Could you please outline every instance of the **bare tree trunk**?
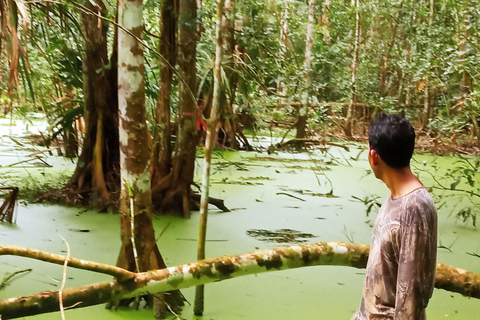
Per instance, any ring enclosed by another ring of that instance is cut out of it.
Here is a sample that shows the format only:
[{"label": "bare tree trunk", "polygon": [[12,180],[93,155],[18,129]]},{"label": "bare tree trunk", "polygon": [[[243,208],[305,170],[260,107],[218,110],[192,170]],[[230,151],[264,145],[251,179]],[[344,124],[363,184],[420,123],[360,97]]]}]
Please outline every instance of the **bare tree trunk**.
[{"label": "bare tree trunk", "polygon": [[[309,100],[310,80],[311,65],[313,42],[313,28],[314,20],[315,4],[315,0],[309,0],[308,21],[307,25],[306,40],[305,58],[303,66],[303,82],[304,88],[302,92],[301,103],[302,103],[298,110],[297,128],[296,135],[296,139],[301,139],[306,137],[306,128],[307,112]],[[297,148],[301,148],[304,145],[300,142],[297,146]]]},{"label": "bare tree trunk", "polygon": [[197,89],[196,80],[196,45],[198,40],[197,21],[197,2],[194,0],[179,0],[179,12],[178,25],[179,29],[178,42],[178,65],[179,87],[178,120],[176,130],[177,136],[174,151],[173,149],[171,172],[152,188],[153,193],[159,192],[163,195],[160,206],[164,212],[169,211],[176,213],[180,213],[186,218],[190,218],[190,203],[191,185],[193,181],[194,169],[196,153],[196,148],[198,141],[198,135],[196,126],[197,120],[200,115],[196,99],[196,93]]},{"label": "bare tree trunk", "polygon": [[[287,57],[287,46],[292,43],[289,43],[288,32],[288,22],[290,6],[288,1],[285,1],[283,10],[279,13],[276,9],[275,5],[275,1],[271,1],[274,7],[275,16],[279,17],[278,21],[280,25],[280,39],[279,43],[280,47],[280,55],[284,62]],[[285,98],[287,94],[287,89],[286,84],[284,78],[277,83],[277,89],[278,93],[281,97],[281,102],[286,103]]]},{"label": "bare tree trunk", "polygon": [[[212,108],[210,113],[210,117],[207,122],[207,131],[205,143],[206,151],[205,149],[204,166],[202,185],[202,192],[200,206],[200,215],[199,232],[197,254],[197,259],[201,260],[205,259],[205,248],[208,210],[211,157],[213,148],[217,137],[217,125],[220,115],[220,102],[222,86],[222,68],[223,50],[224,46],[223,39],[225,21],[224,12],[225,0],[217,0],[216,36],[216,47],[214,73],[214,82]],[[204,285],[196,286],[194,308],[194,314],[198,316],[203,315],[204,307]]]},{"label": "bare tree trunk", "polygon": [[[460,100],[458,104],[461,109],[466,110],[469,114],[469,116],[472,126],[471,125],[470,135],[472,141],[476,136],[480,140],[480,132],[477,120],[477,110],[468,110],[467,99],[469,99],[472,91],[472,78],[470,74],[465,70],[464,70],[461,76],[459,91]],[[464,64],[464,56],[467,50],[467,43],[469,40],[470,35],[469,34],[470,27],[468,21],[467,12],[456,13],[457,25],[457,30],[456,39],[458,50],[458,59],[460,62],[460,64]]]},{"label": "bare tree trunk", "polygon": [[[242,132],[241,127],[236,118],[233,108],[237,85],[238,73],[234,57],[235,45],[236,41],[235,36],[235,0],[225,0],[224,15],[222,20],[223,56],[224,61],[222,67],[227,83],[221,87],[224,89],[220,91],[220,106],[219,111],[221,115],[219,119],[222,123],[221,129],[225,134],[226,141],[228,144],[227,146],[235,150],[237,150],[241,147],[237,138],[237,134]],[[248,144],[243,147],[249,148],[248,141],[243,142]]]},{"label": "bare tree trunk", "polygon": [[[422,126],[424,128],[428,127],[430,117],[432,113],[433,105],[432,93],[434,92],[434,88],[430,83],[430,76],[431,75],[427,74],[424,80],[425,81],[424,92],[424,116]],[[429,30],[431,30],[433,25],[434,19],[434,12],[435,0],[430,0],[430,11],[429,26]],[[430,68],[427,72],[430,73]]]},{"label": "bare tree trunk", "polygon": [[353,114],[356,102],[356,75],[358,67],[358,59],[360,35],[360,27],[359,4],[359,0],[352,0],[355,12],[355,22],[356,20],[355,29],[354,48],[353,53],[351,71],[351,93],[350,102],[348,107],[345,128],[345,134],[348,138],[352,136],[352,130]]},{"label": "bare tree trunk", "polygon": [[[8,89],[7,94],[11,101],[14,99],[14,89],[16,89],[17,94],[21,95],[19,76],[19,56],[20,42],[18,36],[18,18],[17,5],[15,1],[8,1],[2,0],[0,8],[1,9],[2,35],[7,43],[6,48],[9,68]],[[4,109],[6,113],[12,110],[12,105],[10,101],[8,108]]]},{"label": "bare tree trunk", "polygon": [[322,11],[323,11],[321,16],[320,17],[321,21],[319,21],[319,26],[320,24],[323,28],[324,26],[323,33],[323,40],[326,42],[330,42],[331,38],[330,33],[331,24],[330,26],[330,16],[331,0],[325,0],[323,3]]},{"label": "bare tree trunk", "polygon": [[[233,256],[225,256],[195,262],[159,270],[155,270],[135,274],[130,280],[105,282],[73,288],[64,289],[62,293],[64,306],[71,308],[81,308],[99,304],[114,300],[121,300],[149,294],[153,294],[236,278],[242,276],[309,266],[329,265],[365,268],[368,259],[369,245],[334,242],[318,242],[264,250]],[[45,291],[25,297],[0,300],[0,313],[3,319],[12,319],[39,314],[59,311],[59,291]],[[480,299],[480,274],[442,264],[437,262],[435,282],[435,287],[467,296]],[[0,254],[12,254],[17,255],[16,250],[5,246],[0,246]],[[28,254],[28,249],[21,248],[22,256],[36,257],[38,253]],[[55,263],[63,264],[66,258],[60,259]],[[126,274],[128,280],[131,274]]]},{"label": "bare tree trunk", "polygon": [[160,79],[159,84],[159,93],[157,102],[154,150],[154,159],[152,167],[152,180],[158,181],[157,174],[159,178],[165,177],[169,173],[171,164],[171,137],[172,133],[170,124],[171,120],[171,88],[173,80],[173,72],[176,62],[176,47],[177,19],[178,11],[177,13],[178,0],[167,0],[163,2],[161,10],[160,35],[161,36],[159,49],[161,56],[159,64],[160,68],[159,75]]},{"label": "bare tree trunk", "polygon": [[379,97],[382,97],[384,93],[384,89],[386,76],[388,67],[388,62],[390,55],[390,53],[393,48],[395,44],[397,31],[400,18],[402,14],[403,0],[400,0],[399,3],[398,14],[395,20],[393,28],[390,42],[386,53],[383,55],[382,60],[380,64],[381,66],[381,70],[380,83],[378,91]]},{"label": "bare tree trunk", "polygon": [[[118,35],[119,68],[118,73],[119,117],[121,185],[120,196],[121,234],[122,246],[116,266],[131,271],[142,272],[166,267],[157,246],[152,221],[152,201],[150,189],[150,174],[149,170],[150,154],[150,138],[146,123],[144,62],[143,45],[140,41],[144,27],[143,23],[142,0],[129,0],[121,3],[119,10],[119,24],[131,34],[127,34],[122,28]],[[162,293],[149,298],[148,304],[155,307],[155,318],[165,318],[165,297]],[[138,301],[135,301],[134,307],[138,307]]]},{"label": "bare tree trunk", "polygon": [[428,74],[424,79],[424,111],[422,124],[422,128],[424,128],[425,129],[428,125],[431,112],[430,95]]},{"label": "bare tree trunk", "polygon": [[171,141],[172,137],[171,118],[171,94],[173,79],[173,72],[176,64],[177,46],[177,38],[178,0],[165,0],[162,5],[161,9],[160,30],[160,40],[159,51],[161,56],[159,63],[159,92],[156,109],[156,124],[154,132],[154,141],[151,168],[152,172],[151,179],[152,195],[155,209],[162,211],[162,201],[169,186],[172,167],[172,152]]}]

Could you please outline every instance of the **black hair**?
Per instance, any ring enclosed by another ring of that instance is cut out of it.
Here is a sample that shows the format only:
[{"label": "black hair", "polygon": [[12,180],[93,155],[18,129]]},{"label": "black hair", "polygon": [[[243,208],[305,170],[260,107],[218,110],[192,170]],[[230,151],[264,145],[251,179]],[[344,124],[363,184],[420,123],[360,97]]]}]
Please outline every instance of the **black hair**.
[{"label": "black hair", "polygon": [[413,154],[415,143],[415,132],[409,121],[404,117],[400,115],[392,115],[381,112],[381,113],[377,115],[371,123],[369,129],[369,140],[370,148],[377,151],[382,160],[389,166],[393,168],[403,168],[409,166],[411,158]]}]

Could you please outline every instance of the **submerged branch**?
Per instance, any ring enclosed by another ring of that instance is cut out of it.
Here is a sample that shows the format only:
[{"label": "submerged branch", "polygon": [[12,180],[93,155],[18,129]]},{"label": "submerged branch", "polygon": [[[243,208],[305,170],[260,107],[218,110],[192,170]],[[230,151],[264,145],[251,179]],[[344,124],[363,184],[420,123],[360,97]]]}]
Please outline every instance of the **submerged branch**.
[{"label": "submerged branch", "polygon": [[20,270],[6,276],[5,276],[0,284],[0,290],[1,290],[6,287],[9,281],[13,279],[16,275],[27,273],[32,271],[32,269],[23,269],[25,270]]},{"label": "submerged branch", "polygon": [[[155,270],[141,273],[136,273],[132,279],[123,282],[111,281],[63,290],[63,302],[66,308],[84,307],[148,294],[152,294],[190,287],[234,278],[241,276],[308,266],[324,265],[348,266],[365,269],[370,249],[368,245],[344,243],[340,242],[318,242],[264,250],[233,256],[226,256],[204,260],[159,270]],[[5,299],[0,301],[0,314],[4,320],[44,313],[59,311],[58,291],[46,291],[26,297]],[[480,274],[437,263],[436,287],[480,299]]]}]

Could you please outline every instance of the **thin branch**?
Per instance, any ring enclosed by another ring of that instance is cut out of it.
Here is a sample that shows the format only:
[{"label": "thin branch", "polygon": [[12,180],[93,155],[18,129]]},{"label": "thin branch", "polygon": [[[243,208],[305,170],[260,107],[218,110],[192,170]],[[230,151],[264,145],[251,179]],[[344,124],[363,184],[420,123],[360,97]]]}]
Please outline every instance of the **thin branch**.
[{"label": "thin branch", "polygon": [[0,290],[1,290],[6,287],[8,282],[14,277],[20,274],[30,272],[34,269],[23,269],[25,270],[20,270],[13,273],[7,276],[5,276],[0,285]]},{"label": "thin branch", "polygon": [[68,261],[70,258],[70,248],[69,244],[65,239],[64,237],[60,236],[65,243],[67,247],[67,256],[64,263],[63,274],[61,286],[59,292],[59,306],[61,314],[62,320],[65,320],[65,315],[63,303],[63,291],[65,287],[66,282],[67,272]]},{"label": "thin branch", "polygon": [[122,282],[134,278],[135,273],[129,271],[124,269],[109,265],[73,258],[67,258],[67,257],[51,253],[47,253],[39,250],[6,245],[7,246],[0,246],[0,255],[12,255],[25,257],[39,260],[56,264],[63,265],[67,260],[69,267],[107,274],[115,277],[118,281]]}]

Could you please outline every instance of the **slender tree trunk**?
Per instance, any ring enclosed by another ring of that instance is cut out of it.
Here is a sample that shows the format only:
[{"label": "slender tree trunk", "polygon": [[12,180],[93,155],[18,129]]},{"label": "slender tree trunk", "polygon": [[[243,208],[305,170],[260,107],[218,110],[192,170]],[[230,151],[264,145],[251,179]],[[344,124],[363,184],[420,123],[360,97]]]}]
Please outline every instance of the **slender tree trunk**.
[{"label": "slender tree trunk", "polygon": [[[280,47],[280,57],[284,60],[280,62],[283,66],[283,61],[285,61],[287,57],[287,47],[289,43],[288,32],[288,22],[290,6],[288,1],[285,1],[283,10],[279,14],[276,10],[276,16],[280,15],[279,23],[280,25],[280,39],[279,43]],[[284,103],[286,102],[285,98],[287,94],[287,87],[284,79],[277,82],[277,89],[278,93],[281,97],[281,102]],[[272,1],[273,5],[276,1]]]},{"label": "slender tree trunk", "polygon": [[331,27],[330,22],[330,18],[331,0],[325,0],[323,3],[322,11],[323,11],[321,16],[320,17],[321,21],[319,21],[319,25],[323,27],[323,40],[328,43],[331,39],[330,32]]},{"label": "slender tree trunk", "polygon": [[222,35],[223,39],[222,43],[224,52],[223,59],[224,60],[222,68],[228,85],[222,85],[223,90],[220,91],[219,113],[222,117],[218,120],[222,122],[222,130],[224,131],[228,144],[227,146],[235,150],[239,150],[240,146],[236,136],[237,132],[241,132],[241,128],[237,122],[233,109],[233,105],[235,97],[238,75],[234,58],[235,40],[235,0],[225,0],[224,15],[222,21]]},{"label": "slender tree trunk", "polygon": [[355,28],[354,47],[352,60],[351,73],[351,91],[350,102],[348,107],[345,128],[345,134],[348,138],[352,136],[352,129],[353,115],[356,102],[356,75],[358,67],[358,62],[360,31],[360,25],[359,4],[359,0],[352,0],[355,12]]},{"label": "slender tree trunk", "polygon": [[426,129],[428,125],[431,113],[431,102],[430,91],[429,76],[427,75],[424,79],[424,105],[423,109],[424,109],[423,115],[422,128]]},{"label": "slender tree trunk", "polygon": [[[306,137],[306,128],[307,112],[309,100],[310,80],[311,65],[313,42],[313,28],[314,20],[315,4],[315,0],[309,0],[308,21],[307,25],[306,40],[305,58],[303,66],[303,82],[304,88],[302,92],[301,100],[302,104],[298,111],[297,129],[296,136],[297,139],[301,139]],[[303,144],[299,143],[296,148],[300,148],[303,147]]]},{"label": "slender tree trunk", "polygon": [[159,63],[159,92],[156,109],[156,124],[154,132],[154,143],[151,168],[152,170],[152,195],[154,203],[154,207],[162,212],[162,200],[165,196],[165,192],[168,188],[170,181],[172,166],[172,152],[171,141],[172,137],[171,118],[171,94],[173,79],[173,72],[176,63],[177,47],[177,28],[178,6],[178,0],[165,0],[162,5],[161,9],[160,30],[160,42],[159,51],[161,56]]},{"label": "slender tree trunk", "polygon": [[[469,113],[469,117],[471,122],[470,136],[472,141],[476,137],[480,140],[480,132],[477,120],[476,110],[468,110],[467,99],[469,98],[472,91],[472,81],[471,77],[464,67],[464,71],[462,72],[461,77],[459,89],[459,94],[460,100],[458,104],[461,109],[465,110]],[[465,64],[464,57],[465,53],[467,50],[467,42],[470,36],[468,30],[470,30],[470,26],[468,24],[468,20],[467,13],[463,12],[461,14],[457,13],[457,28],[456,39],[458,50],[458,59],[460,62],[461,66]]]},{"label": "slender tree trunk", "polygon": [[[163,159],[158,157],[158,161],[165,161],[162,175],[159,171],[155,176],[152,185],[152,193],[155,199],[156,205],[163,213],[169,212],[181,215],[186,218],[190,218],[190,199],[191,191],[190,187],[193,181],[194,169],[198,136],[196,124],[200,114],[196,99],[196,45],[198,40],[197,21],[197,4],[195,0],[178,0],[178,53],[177,58],[178,66],[179,88],[178,117],[177,117],[175,146],[171,158],[171,165],[168,165],[168,156],[165,150]],[[167,121],[165,115],[167,105],[165,100],[161,112],[165,118],[161,121]],[[174,52],[171,47],[167,55],[172,58],[170,62],[175,61],[171,56]],[[165,15],[171,17],[176,9],[169,8],[170,12]],[[173,42],[173,36],[162,35],[165,40],[168,36],[169,42]],[[164,149],[167,150],[166,141],[162,141],[158,146],[164,145]],[[171,24],[169,29],[172,35],[175,28]],[[166,24],[162,30],[166,33]],[[166,128],[160,128],[166,134]],[[166,92],[161,94],[166,98]]]},{"label": "slender tree trunk", "polygon": [[182,212],[184,217],[190,218],[190,195],[191,191],[190,187],[193,181],[194,169],[198,136],[196,125],[197,119],[200,116],[196,99],[196,93],[197,89],[196,80],[196,47],[198,39],[197,22],[197,4],[195,0],[179,0],[179,29],[178,54],[179,85],[178,121],[177,128],[177,137],[172,159],[172,171],[171,182],[163,200],[163,205],[171,208],[177,212]]},{"label": "slender tree trunk", "polygon": [[396,37],[399,21],[401,17],[404,0],[399,0],[398,14],[395,20],[389,45],[387,49],[387,52],[383,55],[381,63],[380,62],[381,68],[380,83],[378,91],[379,97],[382,97],[384,93],[385,80],[386,78],[388,67],[388,61],[390,57],[390,53],[394,46],[395,45]]},{"label": "slender tree trunk", "polygon": [[[207,130],[205,143],[206,151],[205,149],[204,166],[202,185],[202,192],[200,206],[200,215],[199,232],[197,254],[197,259],[201,260],[205,259],[205,250],[207,223],[209,196],[210,168],[212,151],[217,137],[217,125],[220,115],[220,102],[222,86],[222,68],[223,50],[224,46],[223,42],[224,12],[225,0],[217,0],[216,38],[215,66],[214,67],[214,82],[212,108],[210,113],[210,117],[207,122]],[[194,308],[194,314],[198,316],[203,315],[204,307],[204,285],[196,286]]]},{"label": "slender tree trunk", "polygon": [[[19,76],[19,53],[20,43],[18,35],[18,15],[16,1],[7,0],[9,1],[2,0],[4,3],[4,12],[2,12],[3,30],[5,36],[9,38],[8,54],[9,60],[9,66],[8,95],[12,101],[14,97],[14,89],[18,89],[16,91],[17,95],[21,96]],[[11,102],[10,101],[10,112],[12,107]]]},{"label": "slender tree trunk", "polygon": [[[150,157],[149,134],[146,122],[144,61],[143,46],[141,42],[144,27],[143,23],[142,0],[128,0],[121,3],[119,9],[119,25],[131,33],[129,34],[122,29],[118,35],[118,67],[119,122],[121,182],[120,199],[121,233],[122,247],[118,259],[117,266],[130,271],[142,272],[166,267],[157,246],[152,221],[152,202],[150,188],[150,174],[149,169]],[[147,302],[155,307],[155,318],[165,318],[165,297],[162,293],[151,297]],[[134,307],[138,307],[138,301],[135,301]]]},{"label": "slender tree trunk", "polygon": [[[105,282],[74,288],[64,289],[62,293],[64,305],[71,308],[81,308],[99,304],[114,300],[126,299],[144,295],[157,293],[231,279],[242,276],[309,266],[331,265],[340,266],[349,266],[357,268],[365,268],[368,258],[369,246],[365,245],[336,242],[318,242],[270,249],[233,256],[226,256],[204,260],[159,270],[141,273],[132,275],[108,266],[103,267],[119,278],[131,280]],[[58,291],[45,291],[25,297],[0,300],[0,313],[3,319],[11,319],[51,312],[59,311]],[[437,262],[435,281],[435,287],[467,296],[480,299],[480,274],[442,264]],[[36,252],[29,254],[28,249],[0,246],[0,254],[12,254],[32,257],[36,258],[40,254]],[[92,266],[82,260],[74,260],[75,268],[84,265]],[[97,264],[93,263],[93,267],[87,270],[94,270],[100,271]],[[53,259],[59,264],[63,264],[66,258],[61,259]],[[22,254],[14,253],[21,250]]]},{"label": "slender tree trunk", "polygon": [[[425,81],[424,92],[424,116],[422,126],[424,128],[428,127],[429,122],[433,109],[433,98],[432,100],[433,92],[435,91],[433,87],[430,83],[430,76],[429,74],[431,69],[429,69],[427,74],[424,80]],[[435,0],[430,0],[430,9],[429,26],[428,30],[433,30],[434,16]]]}]

